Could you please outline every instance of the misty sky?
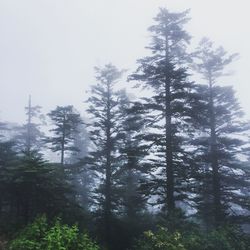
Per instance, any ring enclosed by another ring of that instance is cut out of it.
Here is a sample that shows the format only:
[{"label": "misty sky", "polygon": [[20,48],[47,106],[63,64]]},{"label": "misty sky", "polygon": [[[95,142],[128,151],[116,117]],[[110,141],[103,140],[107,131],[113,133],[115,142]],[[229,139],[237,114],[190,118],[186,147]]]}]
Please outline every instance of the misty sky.
[{"label": "misty sky", "polygon": [[24,122],[24,107],[28,101],[28,94],[32,95],[33,103],[41,105],[46,113],[57,105],[65,105],[74,104],[79,111],[83,112],[84,107],[83,102],[86,98],[86,92],[95,81],[93,66],[100,66],[110,62],[118,67],[128,69],[131,73],[136,67],[135,61],[146,54],[144,47],[149,43],[150,35],[147,29],[153,22],[152,18],[156,15],[159,7],[166,7],[174,11],[182,11],[190,8],[192,19],[187,27],[193,37],[193,47],[204,36],[211,38],[217,45],[223,45],[226,50],[232,53],[236,52],[240,53],[240,59],[233,63],[231,67],[235,74],[223,80],[225,84],[234,85],[243,108],[250,120],[250,86],[249,73],[250,51],[250,17],[249,13],[250,1],[246,0],[128,0],[0,0],[0,120]]}]

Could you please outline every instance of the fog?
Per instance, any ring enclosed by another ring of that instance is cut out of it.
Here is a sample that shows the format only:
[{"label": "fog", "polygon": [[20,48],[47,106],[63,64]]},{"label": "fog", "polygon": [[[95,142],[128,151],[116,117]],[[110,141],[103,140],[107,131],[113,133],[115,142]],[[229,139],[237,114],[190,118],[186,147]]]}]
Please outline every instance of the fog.
[{"label": "fog", "polygon": [[249,249],[250,235],[250,108],[249,87],[250,37],[248,25],[250,21],[248,1],[150,0],[0,0],[0,215],[0,249],[11,250],[29,249],[122,250],[167,249],[205,250]]},{"label": "fog", "polygon": [[231,66],[235,74],[226,78],[224,82],[234,86],[242,106],[249,119],[250,117],[250,99],[248,95],[249,90],[248,63],[250,59],[250,39],[248,23],[250,23],[249,4],[246,0],[233,1],[219,0],[221,1],[173,0],[166,1],[158,0],[128,0],[124,1],[110,0],[84,0],[52,0],[0,0],[0,85],[1,89],[0,96],[0,120],[21,122],[25,120],[24,107],[28,101],[28,94],[32,95],[33,103],[41,105],[46,113],[57,105],[64,105],[73,104],[80,112],[84,114],[84,106],[83,102],[86,98],[86,92],[95,81],[93,66],[100,66],[112,61],[118,68],[124,68],[131,72],[136,68],[136,60],[146,54],[144,47],[148,44],[150,37],[147,27],[152,24],[152,20],[160,7],[166,7],[173,11],[181,11],[191,8],[191,19],[187,27],[193,37],[192,48],[196,45],[199,39],[204,36],[211,38],[217,45],[222,45],[229,53],[239,52],[240,58]]}]

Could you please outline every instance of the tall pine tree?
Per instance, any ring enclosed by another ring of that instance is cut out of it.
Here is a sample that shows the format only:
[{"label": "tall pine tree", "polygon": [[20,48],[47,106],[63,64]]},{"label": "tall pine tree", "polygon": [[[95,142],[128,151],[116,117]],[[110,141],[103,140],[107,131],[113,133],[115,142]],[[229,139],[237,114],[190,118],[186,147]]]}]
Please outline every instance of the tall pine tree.
[{"label": "tall pine tree", "polygon": [[120,138],[122,115],[120,106],[123,101],[123,96],[120,92],[115,90],[115,85],[121,76],[122,72],[118,70],[115,66],[109,64],[101,68],[96,68],[96,76],[97,84],[92,86],[91,96],[88,100],[89,108],[87,110],[91,117],[91,122],[89,125],[90,138],[93,144],[93,150],[89,152],[88,163],[89,167],[96,172],[98,186],[94,193],[94,198],[98,207],[99,207],[104,224],[105,244],[110,247],[111,245],[111,234],[115,232],[112,228],[112,218],[116,208],[116,202],[114,192],[117,183],[116,176],[120,169],[121,165],[118,159],[118,150]]},{"label": "tall pine tree", "polygon": [[182,194],[177,190],[181,185],[187,164],[185,160],[185,147],[183,147],[185,140],[185,131],[190,120],[190,116],[189,93],[192,88],[192,84],[187,80],[188,74],[185,67],[187,57],[186,48],[189,42],[190,37],[183,27],[189,19],[187,17],[188,11],[180,13],[174,13],[170,12],[166,9],[160,9],[159,14],[155,17],[156,24],[150,27],[149,30],[153,35],[151,44],[147,48],[151,50],[152,55],[138,60],[139,66],[136,72],[130,76],[130,79],[138,82],[142,87],[152,90],[154,94],[149,98],[144,98],[143,104],[144,109],[148,111],[147,123],[151,130],[145,137],[154,152],[152,160],[152,169],[156,174],[156,178],[151,181],[151,188],[158,198],[157,203],[162,204],[171,214],[175,209],[177,196]]},{"label": "tall pine tree", "polygon": [[[197,92],[200,96],[200,100],[198,105],[194,111],[196,113],[199,129],[198,135],[194,141],[197,147],[196,154],[196,164],[198,164],[198,176],[202,176],[203,184],[201,199],[199,203],[200,211],[203,215],[203,219],[211,225],[219,225],[225,221],[227,214],[234,213],[234,209],[236,205],[240,205],[244,207],[244,195],[238,195],[247,184],[244,179],[244,165],[241,160],[244,144],[244,134],[248,128],[243,120],[243,113],[233,91],[232,86],[223,87],[218,85],[220,77],[227,75],[225,71],[225,67],[232,62],[237,55],[229,55],[222,47],[214,48],[213,44],[209,39],[205,38],[200,43],[195,54],[195,68],[202,76],[207,85],[201,85],[197,86]],[[198,196],[197,201],[201,198]]]}]

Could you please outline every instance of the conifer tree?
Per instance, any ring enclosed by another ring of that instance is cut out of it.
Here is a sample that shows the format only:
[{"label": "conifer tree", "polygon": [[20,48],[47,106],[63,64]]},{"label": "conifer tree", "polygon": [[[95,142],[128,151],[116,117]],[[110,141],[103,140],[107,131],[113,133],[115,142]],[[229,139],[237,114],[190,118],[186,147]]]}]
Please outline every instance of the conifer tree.
[{"label": "conifer tree", "polygon": [[[147,148],[143,139],[145,130],[145,122],[143,118],[144,109],[143,111],[139,102],[131,102],[127,96],[127,101],[124,102],[121,108],[122,115],[123,119],[122,124],[121,138],[121,142],[119,148],[119,154],[120,152],[119,160],[122,164],[122,168],[119,176],[120,186],[119,188],[120,190],[119,196],[122,202],[122,206],[121,211],[123,211],[127,219],[131,221],[136,220],[142,211],[145,211],[146,202],[147,198],[145,194],[143,194],[142,185],[146,180],[148,173],[149,169],[145,161],[145,157],[148,153]],[[126,92],[125,94],[124,100],[126,100]]]},{"label": "conifer tree", "polygon": [[92,149],[87,160],[88,165],[97,176],[97,183],[101,183],[97,187],[93,195],[95,201],[100,210],[104,225],[105,243],[107,246],[111,246],[111,234],[115,232],[112,228],[112,219],[114,215],[116,202],[115,195],[115,189],[117,182],[116,176],[120,169],[121,165],[118,159],[119,153],[118,155],[120,137],[120,133],[122,129],[121,123],[122,119],[122,115],[120,107],[123,100],[123,96],[120,92],[115,90],[115,85],[121,76],[122,72],[109,63],[102,68],[96,68],[96,76],[97,84],[92,86],[91,95],[88,100],[89,108],[87,110],[91,117],[91,122],[88,127],[89,127],[90,139],[93,144]]},{"label": "conifer tree", "polygon": [[0,194],[1,192],[0,200],[0,224],[3,225],[7,222],[5,218],[9,218],[9,212],[10,208],[13,208],[13,198],[11,195],[12,185],[11,181],[12,177],[11,173],[13,169],[17,165],[18,159],[17,154],[14,150],[14,142],[10,141],[2,141],[4,142],[0,142]]},{"label": "conifer tree", "polygon": [[74,136],[73,146],[79,150],[71,152],[71,153],[67,161],[70,165],[70,182],[71,182],[75,192],[76,202],[84,209],[90,209],[92,202],[91,198],[91,194],[92,186],[94,186],[93,173],[85,164],[84,158],[88,155],[88,151],[90,142],[88,134],[86,128],[86,124],[80,124]]},{"label": "conifer tree", "polygon": [[20,127],[17,127],[17,131],[18,133],[16,137],[14,138],[17,142],[18,149],[22,152],[24,152],[28,154],[35,150],[40,151],[44,143],[43,140],[45,135],[41,132],[40,127],[45,121],[44,122],[44,117],[41,112],[41,107],[39,106],[33,106],[31,100],[31,96],[29,96],[29,100],[28,104],[25,108],[27,120],[26,124]]},{"label": "conifer tree", "polygon": [[57,106],[57,108],[51,111],[48,115],[51,119],[53,123],[54,127],[54,128],[50,130],[53,134],[52,137],[46,139],[46,142],[51,144],[51,149],[55,152],[60,152],[60,156],[61,160],[60,161],[61,165],[64,165],[65,153],[66,152],[68,152],[77,151],[78,149],[74,147],[73,143],[74,141],[74,137],[80,124],[82,123],[79,113],[74,110],[73,106],[69,105],[70,106]]},{"label": "conifer tree", "polygon": [[202,76],[207,85],[199,85],[197,91],[200,96],[200,100],[198,105],[194,111],[197,114],[199,130],[199,134],[194,141],[197,147],[196,154],[196,162],[199,172],[203,179],[203,194],[200,203],[200,212],[203,213],[203,218],[208,219],[210,225],[219,225],[225,221],[226,215],[232,213],[236,204],[244,206],[243,196],[236,194],[248,184],[244,180],[244,165],[240,159],[244,153],[242,149],[246,143],[243,138],[244,133],[249,129],[243,119],[243,113],[233,90],[231,86],[218,86],[220,77],[227,75],[225,71],[225,67],[232,62],[237,55],[235,54],[229,55],[222,47],[214,48],[213,44],[209,39],[205,38],[200,43],[195,54],[195,68]]},{"label": "conifer tree", "polygon": [[181,194],[178,190],[184,177],[180,177],[186,172],[187,164],[184,159],[186,154],[184,149],[185,139],[185,131],[190,120],[190,115],[189,94],[192,89],[192,84],[187,80],[188,74],[185,67],[187,57],[186,48],[189,42],[190,37],[183,27],[188,20],[188,11],[180,13],[174,13],[170,12],[166,9],[160,9],[159,14],[155,17],[156,24],[150,27],[149,30],[153,35],[151,44],[147,48],[151,50],[152,55],[138,60],[139,66],[136,72],[130,76],[130,80],[137,81],[138,85],[153,91],[154,95],[149,98],[144,98],[143,103],[144,109],[148,111],[148,115],[146,119],[148,127],[152,130],[144,137],[148,142],[154,152],[154,156],[151,161],[152,165],[152,171],[157,172],[155,180],[150,181],[151,186],[150,189],[154,191],[158,198],[156,203],[162,204],[164,208],[167,208],[169,213],[175,210],[177,196]]}]

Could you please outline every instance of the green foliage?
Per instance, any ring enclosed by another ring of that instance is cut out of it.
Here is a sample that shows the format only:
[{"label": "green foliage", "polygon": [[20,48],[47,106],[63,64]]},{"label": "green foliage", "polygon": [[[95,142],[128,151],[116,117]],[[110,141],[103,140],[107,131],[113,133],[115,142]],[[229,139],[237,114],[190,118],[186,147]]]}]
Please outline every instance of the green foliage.
[{"label": "green foliage", "polygon": [[216,250],[246,250],[250,249],[248,244],[249,240],[244,234],[234,228],[226,227],[214,230],[206,234],[199,231],[184,231],[183,233],[175,232],[171,232],[165,228],[159,227],[155,233],[151,231],[145,232],[143,237],[139,240],[134,248],[136,250]]},{"label": "green foliage", "polygon": [[33,223],[29,225],[22,231],[20,233],[10,244],[10,250],[37,250],[42,249],[42,248],[44,237],[48,229],[48,226],[47,221],[45,216],[44,216],[37,218]]},{"label": "green foliage", "polygon": [[80,233],[78,228],[76,225],[72,226],[65,225],[61,223],[60,219],[56,219],[55,224],[49,225],[45,216],[43,216],[38,218],[31,224],[26,227],[10,244],[9,249],[12,250],[99,250],[99,247],[90,239],[86,233],[84,234]]},{"label": "green foliage", "polygon": [[164,249],[171,250],[186,250],[186,249],[182,243],[182,236],[177,232],[173,233],[169,233],[169,232],[166,228],[160,227],[159,227],[158,231],[155,233],[151,232],[153,231],[148,231],[144,233],[144,237],[139,241],[137,246],[134,248],[137,250],[166,250]]},{"label": "green foliage", "polygon": [[211,250],[215,249],[222,250],[245,250],[249,249],[245,236],[239,231],[233,228],[227,227],[226,228],[222,228],[215,230],[211,232],[205,237],[203,246],[207,246],[203,249],[205,250]]}]

